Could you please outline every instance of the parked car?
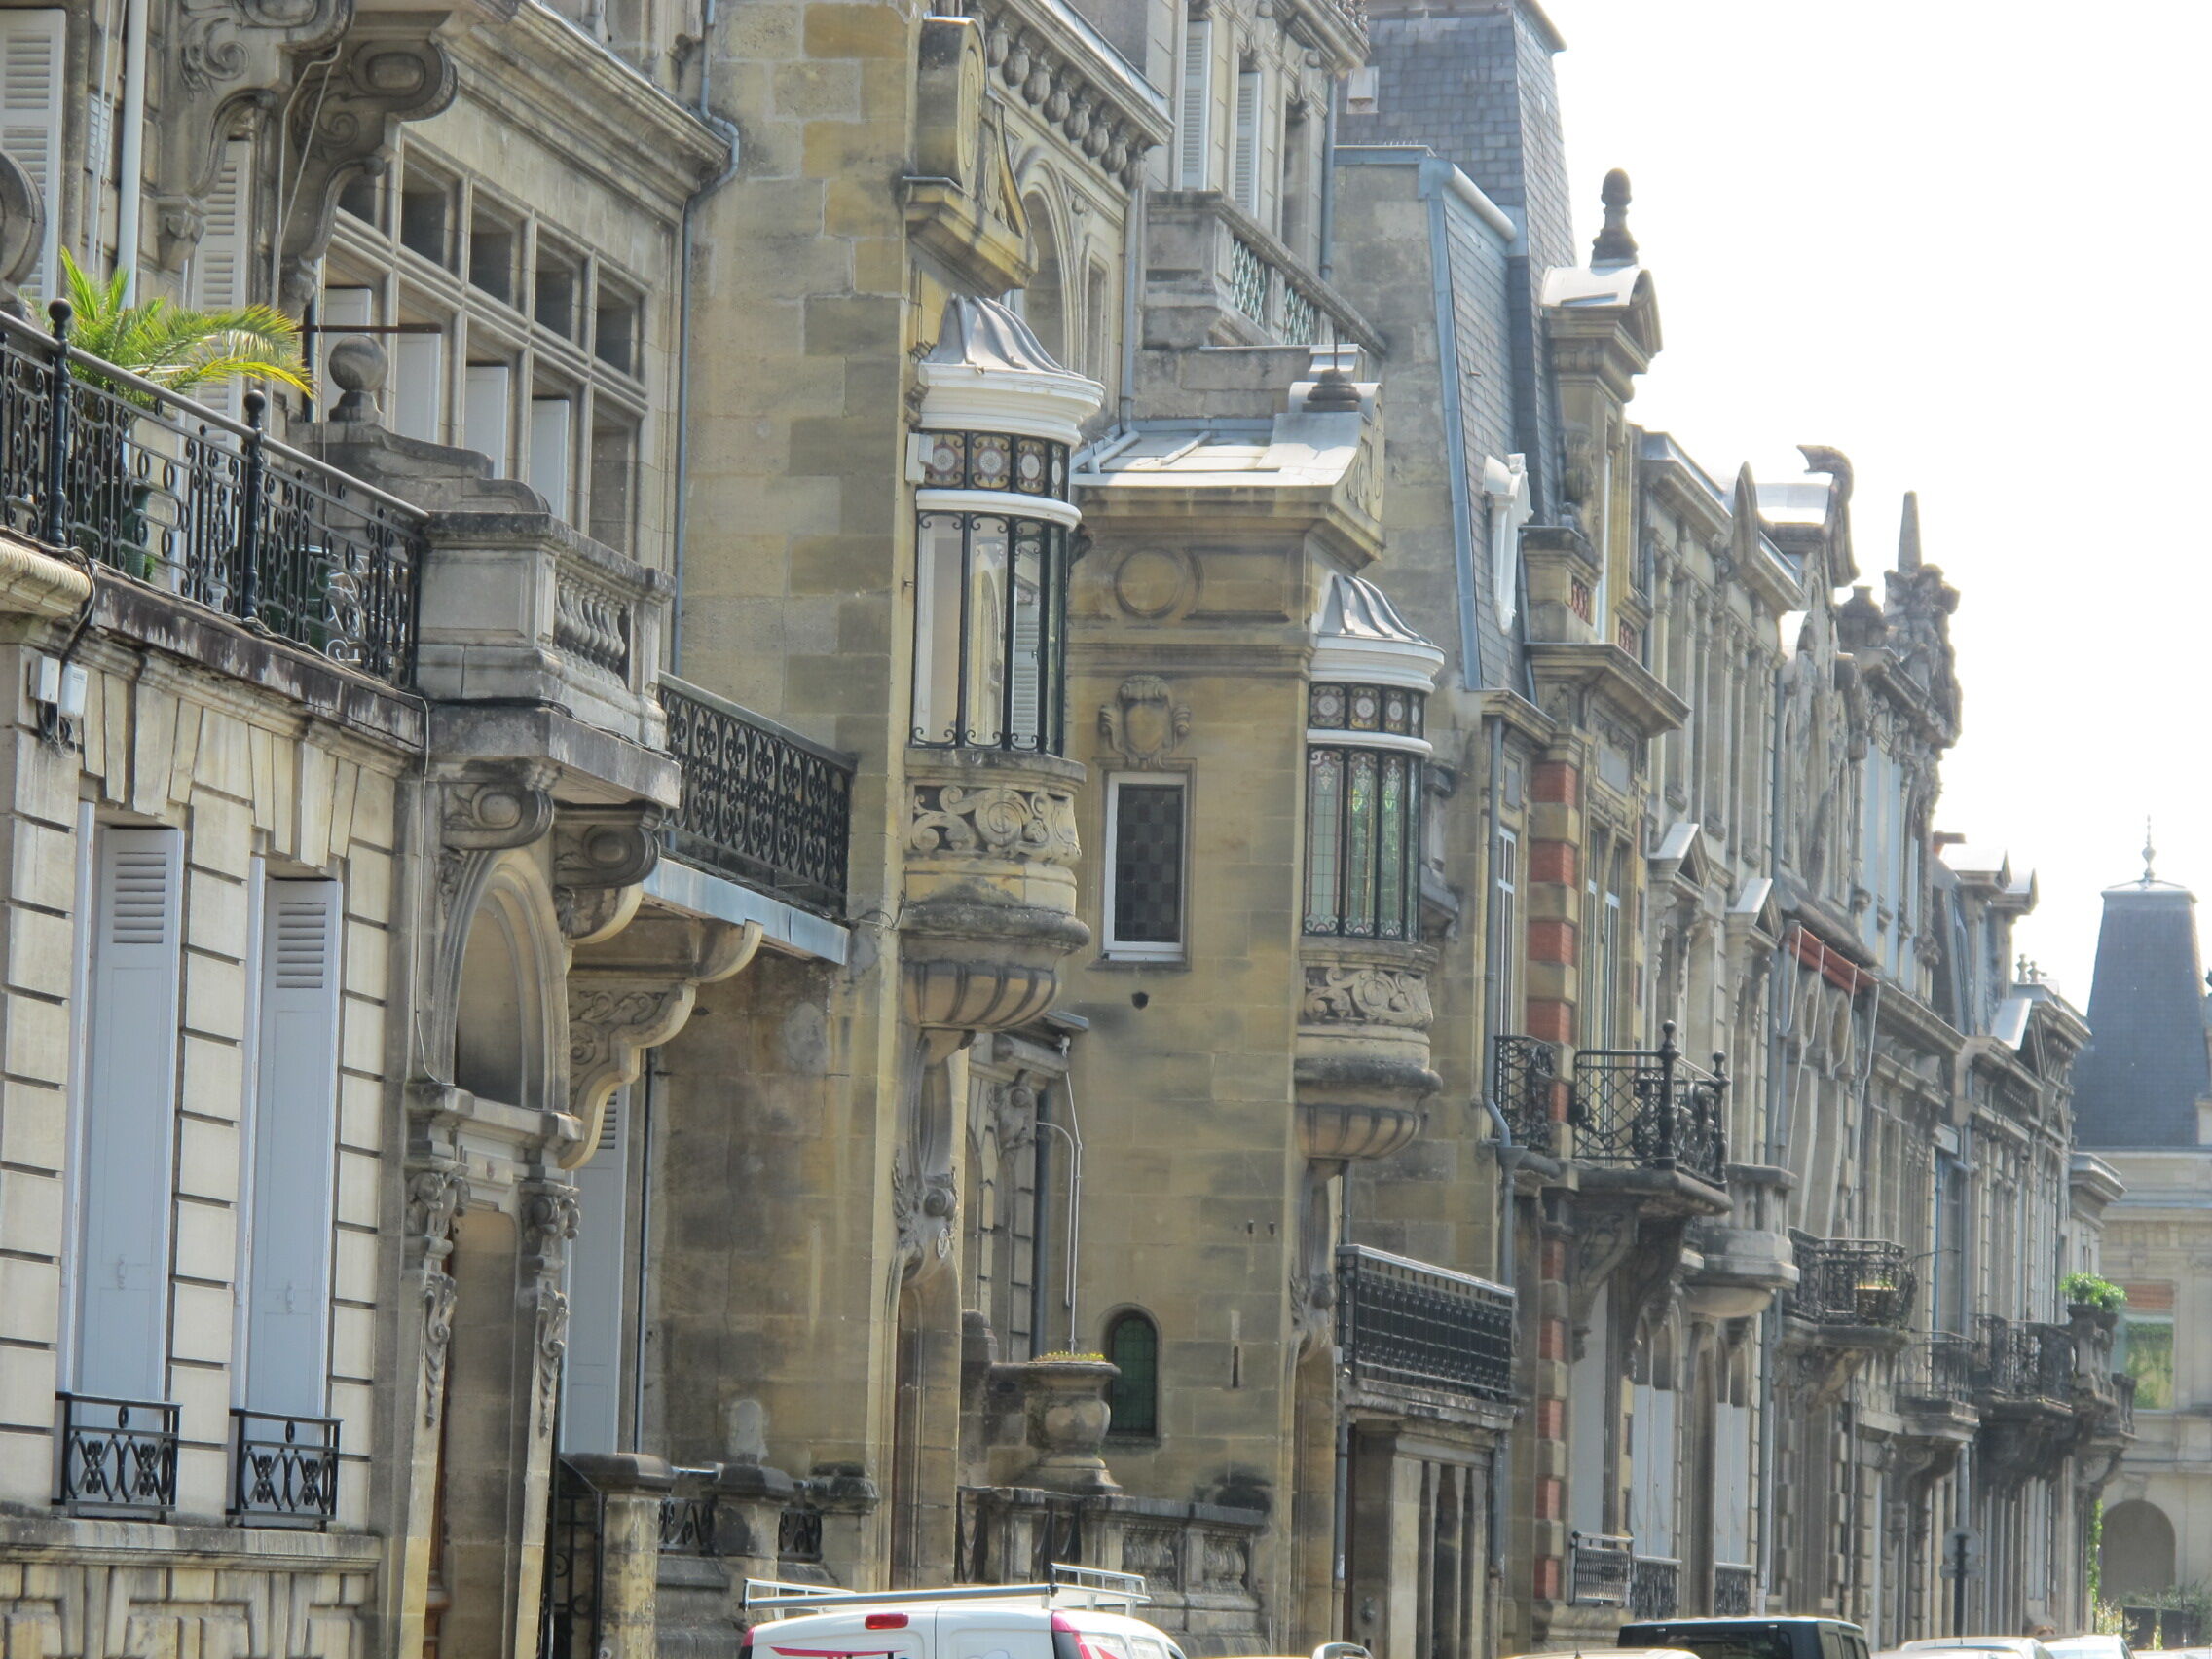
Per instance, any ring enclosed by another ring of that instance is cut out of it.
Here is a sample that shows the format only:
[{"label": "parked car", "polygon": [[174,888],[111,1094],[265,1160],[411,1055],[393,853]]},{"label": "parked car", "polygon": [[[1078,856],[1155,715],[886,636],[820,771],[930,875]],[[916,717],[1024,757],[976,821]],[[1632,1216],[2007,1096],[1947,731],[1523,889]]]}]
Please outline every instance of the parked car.
[{"label": "parked car", "polygon": [[2059,1659],[2134,1659],[2133,1651],[2123,1636],[2114,1634],[2094,1633],[2046,1640],[2045,1646]]},{"label": "parked car", "polygon": [[1863,1631],[1857,1624],[1830,1618],[1805,1617],[1755,1618],[1693,1618],[1635,1622],[1622,1626],[1616,1636],[1621,1647],[1667,1647],[1686,1650],[1701,1659],[1872,1659]]},{"label": "parked car", "polygon": [[[1661,1647],[1604,1650],[1604,1659],[1698,1659],[1683,1649]],[[1590,1653],[1597,1650],[1536,1653],[1511,1656],[1511,1659],[1590,1659]]]},{"label": "parked car", "polygon": [[1914,1640],[1901,1644],[1899,1651],[1905,1653],[1939,1652],[1949,1655],[1963,1649],[2005,1654],[2013,1659],[2054,1659],[2051,1649],[2040,1640],[2030,1637],[2009,1637],[1990,1635],[1963,1635],[1955,1637]]},{"label": "parked car", "polygon": [[747,1632],[740,1651],[744,1659],[1186,1659],[1168,1634],[1132,1615],[1149,1599],[1142,1576],[1054,1565],[1051,1583],[864,1593],[820,1586],[749,1579],[743,1601],[750,1613],[768,1615]]}]

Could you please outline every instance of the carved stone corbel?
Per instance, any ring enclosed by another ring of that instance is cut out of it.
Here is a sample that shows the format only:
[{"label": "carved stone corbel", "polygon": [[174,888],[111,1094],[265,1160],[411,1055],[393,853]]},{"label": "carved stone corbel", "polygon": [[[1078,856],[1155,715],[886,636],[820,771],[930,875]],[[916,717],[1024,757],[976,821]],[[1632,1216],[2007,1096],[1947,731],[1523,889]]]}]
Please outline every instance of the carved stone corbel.
[{"label": "carved stone corbel", "polygon": [[621,931],[633,919],[643,896],[643,882],[660,859],[659,831],[665,813],[659,806],[643,802],[616,806],[561,806],[554,825],[554,898],[564,936],[576,945],[599,942]]},{"label": "carved stone corbel", "polygon": [[951,1058],[970,1040],[966,1032],[940,1028],[918,1032],[914,1056],[906,1073],[903,1131],[894,1153],[891,1195],[901,1281],[908,1283],[938,1272],[949,1259],[958,1209],[958,1181],[952,1165],[957,1124],[951,1076]]},{"label": "carved stone corbel", "polygon": [[756,921],[737,926],[657,913],[633,922],[571,970],[569,981],[570,1110],[581,1125],[581,1137],[560,1155],[563,1168],[580,1167],[598,1147],[606,1108],[616,1091],[639,1077],[646,1051],[673,1039],[689,1019],[699,986],[734,977],[754,959],[764,934]]},{"label": "carved stone corbel", "polygon": [[451,1234],[456,1219],[468,1195],[468,1185],[458,1164],[438,1158],[415,1169],[409,1178],[404,1245],[407,1257],[421,1272],[423,1421],[426,1427],[435,1427],[441,1416],[447,1359],[458,1289],[455,1279],[444,1270],[453,1248]]},{"label": "carved stone corbel", "polygon": [[437,115],[451,104],[459,87],[456,69],[446,47],[432,36],[450,15],[450,11],[379,12],[354,19],[336,61],[323,71],[321,84],[298,100],[287,141],[299,164],[296,205],[283,228],[280,302],[289,310],[300,311],[312,295],[316,265],[329,243],[339,195],[350,178],[381,174],[392,155],[401,124]]}]

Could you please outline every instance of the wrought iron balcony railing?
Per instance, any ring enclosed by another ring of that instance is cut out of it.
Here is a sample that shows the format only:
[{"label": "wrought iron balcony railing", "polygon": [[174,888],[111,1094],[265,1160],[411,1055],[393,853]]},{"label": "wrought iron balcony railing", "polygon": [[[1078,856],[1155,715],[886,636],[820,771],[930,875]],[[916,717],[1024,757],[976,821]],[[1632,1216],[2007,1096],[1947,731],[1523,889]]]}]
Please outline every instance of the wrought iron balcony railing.
[{"label": "wrought iron balcony railing", "polygon": [[336,1419],[262,1413],[233,1408],[233,1488],[230,1518],[250,1526],[280,1525],[327,1527],[335,1515],[338,1473],[339,1424]]},{"label": "wrought iron balcony railing", "polygon": [[1674,1040],[1675,1025],[1664,1024],[1661,1048],[1654,1051],[1583,1050],[1575,1057],[1571,1122],[1576,1125],[1575,1157],[1582,1161],[1599,1164],[1678,1170],[1719,1185],[1727,1159],[1723,1107],[1728,1081],[1716,1054],[1714,1071],[1710,1074],[1682,1059]]},{"label": "wrought iron balcony railing", "polygon": [[803,1505],[788,1506],[780,1513],[777,1556],[781,1564],[819,1564],[823,1556],[823,1514],[817,1509]]},{"label": "wrought iron balcony railing", "polygon": [[1500,1034],[1493,1041],[1494,1087],[1497,1104],[1519,1145],[1546,1154],[1557,1152],[1559,1136],[1553,1109],[1559,1067],[1559,1047],[1549,1042],[1522,1035]]},{"label": "wrought iron balcony railing", "polygon": [[52,546],[67,546],[137,581],[213,609],[384,681],[405,681],[412,668],[426,514],[265,434],[263,393],[246,392],[243,424],[67,345],[69,307],[56,300],[51,337],[21,319],[0,313],[0,484],[11,528]]},{"label": "wrought iron balcony railing", "polygon": [[1964,1405],[1972,1400],[1978,1362],[1977,1347],[1969,1338],[1941,1332],[1919,1342],[1899,1359],[1895,1391],[1904,1399],[1939,1406]]},{"label": "wrought iron balcony railing", "polygon": [[544,1591],[540,1601],[539,1659],[596,1659],[601,1650],[607,1508],[605,1494],[567,1457],[555,1456],[547,1511],[548,1537],[544,1560]]},{"label": "wrought iron balcony railing", "polygon": [[2114,1414],[2115,1425],[2120,1434],[2131,1437],[2135,1434],[2135,1402],[2137,1380],[2133,1375],[2122,1372],[2112,1374],[2111,1381],[2114,1396]]},{"label": "wrought iron balcony railing", "polygon": [[1360,1245],[1344,1245],[1337,1250],[1337,1341],[1355,1381],[1425,1389],[1493,1401],[1511,1400],[1516,1298],[1512,1289]]},{"label": "wrought iron balcony railing", "polygon": [[681,807],[664,834],[671,854],[824,913],[837,915],[844,907],[855,759],[683,682],[663,678],[658,692],[667,717],[669,749],[682,766]]},{"label": "wrought iron balcony railing", "polygon": [[1753,1604],[1756,1592],[1756,1569],[1751,1566],[1729,1564],[1715,1564],[1714,1573],[1713,1615],[1718,1617],[1750,1617],[1753,1612]]},{"label": "wrought iron balcony railing", "polygon": [[1791,1236],[1800,1282],[1788,1295],[1788,1312],[1814,1324],[1866,1327],[1896,1331],[1907,1328],[1918,1287],[1901,1246],[1882,1240],[1824,1239],[1793,1230]]},{"label": "wrought iron balcony railing", "polygon": [[2072,1333],[2067,1327],[1983,1315],[1979,1320],[1979,1367],[1975,1380],[1976,1390],[2000,1401],[2070,1402],[2074,1393],[2075,1354]]},{"label": "wrought iron balcony railing", "polygon": [[1633,1555],[1629,1537],[1570,1532],[1568,1598],[1571,1604],[1627,1606],[1632,1580]]},{"label": "wrought iron balcony railing", "polygon": [[1632,1618],[1647,1620],[1670,1619],[1677,1615],[1679,1604],[1680,1562],[1675,1559],[1635,1556],[1632,1563],[1629,1597],[1629,1610]]},{"label": "wrought iron balcony railing", "polygon": [[78,1513],[160,1519],[175,1507],[179,1419],[178,1405],[64,1392],[58,1395],[61,1439],[56,1502]]}]

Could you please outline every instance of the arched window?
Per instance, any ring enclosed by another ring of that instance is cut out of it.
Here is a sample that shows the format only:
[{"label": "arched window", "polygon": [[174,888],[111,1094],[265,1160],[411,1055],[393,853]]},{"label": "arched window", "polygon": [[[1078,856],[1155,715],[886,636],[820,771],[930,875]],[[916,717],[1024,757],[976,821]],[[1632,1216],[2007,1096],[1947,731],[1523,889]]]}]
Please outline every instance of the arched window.
[{"label": "arched window", "polygon": [[1110,1434],[1151,1438],[1158,1435],[1159,1330],[1151,1317],[1132,1309],[1117,1314],[1108,1324],[1105,1340],[1105,1357],[1120,1370],[1109,1389]]}]

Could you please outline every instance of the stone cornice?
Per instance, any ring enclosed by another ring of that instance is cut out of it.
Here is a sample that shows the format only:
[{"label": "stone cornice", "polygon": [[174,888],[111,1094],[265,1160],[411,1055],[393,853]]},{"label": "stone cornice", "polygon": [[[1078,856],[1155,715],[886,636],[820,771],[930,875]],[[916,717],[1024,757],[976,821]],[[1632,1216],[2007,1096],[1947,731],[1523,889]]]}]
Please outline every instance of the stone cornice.
[{"label": "stone cornice", "polygon": [[[624,193],[649,192],[671,215],[728,155],[727,145],[690,111],[655,87],[635,68],[547,8],[525,1],[503,27],[457,32],[451,43],[465,99],[493,108],[503,123],[515,125],[588,174]],[[557,113],[559,120],[533,120],[538,112]]]}]

